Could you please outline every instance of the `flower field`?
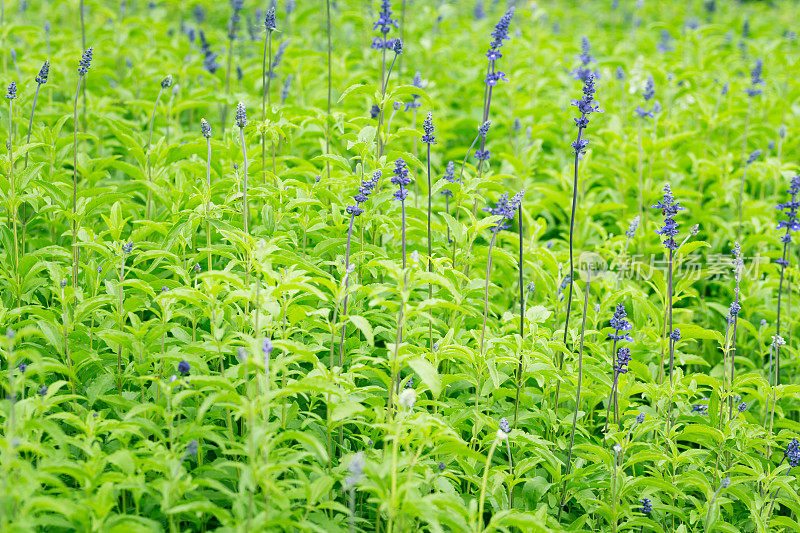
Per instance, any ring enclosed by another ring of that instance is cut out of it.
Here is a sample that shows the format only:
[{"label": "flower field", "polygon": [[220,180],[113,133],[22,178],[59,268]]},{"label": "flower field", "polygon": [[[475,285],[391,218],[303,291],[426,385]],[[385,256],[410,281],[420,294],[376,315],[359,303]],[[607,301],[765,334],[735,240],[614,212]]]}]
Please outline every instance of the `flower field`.
[{"label": "flower field", "polygon": [[800,532],[800,353],[800,168],[797,3],[788,1],[502,0],[63,1],[3,1],[0,13],[3,82],[0,235],[0,532],[298,531],[309,532]]}]

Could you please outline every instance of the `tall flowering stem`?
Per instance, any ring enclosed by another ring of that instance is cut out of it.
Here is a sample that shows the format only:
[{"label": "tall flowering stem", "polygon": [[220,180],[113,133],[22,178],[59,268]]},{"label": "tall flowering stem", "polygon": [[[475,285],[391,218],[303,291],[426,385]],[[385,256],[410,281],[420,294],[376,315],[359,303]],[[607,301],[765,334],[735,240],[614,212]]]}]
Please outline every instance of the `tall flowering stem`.
[{"label": "tall flowering stem", "polygon": [[604,429],[604,434],[607,429],[610,416],[611,405],[614,405],[614,412],[615,422],[619,420],[618,410],[617,387],[619,374],[627,372],[627,365],[630,358],[630,350],[627,348],[621,348],[617,353],[617,345],[619,341],[626,341],[631,342],[632,338],[628,332],[632,327],[630,323],[627,319],[627,314],[623,303],[619,303],[616,308],[610,322],[614,332],[609,335],[609,339],[613,339],[612,354],[612,385],[607,406],[606,419]]},{"label": "tall flowering stem", "polygon": [[212,271],[211,242],[210,207],[211,195],[211,128],[207,121],[203,118],[201,121],[201,132],[206,141],[207,145],[206,178],[207,194],[205,206],[206,210],[206,242],[208,251],[207,264],[207,270]]},{"label": "tall flowering stem", "polygon": [[[266,109],[269,104],[271,108],[270,82],[272,78],[272,56],[271,51],[272,39],[272,35],[276,28],[276,23],[275,8],[271,7],[267,13],[265,20],[265,26],[266,32],[262,68],[262,123],[266,124]],[[261,138],[262,152],[262,171],[265,183],[266,181],[266,140],[265,133],[262,128]],[[273,175],[275,171],[274,152],[274,140],[272,144],[273,152]],[[269,68],[266,64],[269,59]]]},{"label": "tall flowering stem", "polygon": [[[568,276],[569,280],[569,288],[563,338],[563,343],[566,348],[569,326],[570,313],[573,294],[574,266],[574,230],[578,188],[578,173],[580,156],[585,152],[588,142],[582,135],[589,122],[589,114],[602,111],[594,100],[595,88],[595,77],[594,73],[588,73],[585,78],[583,90],[583,97],[579,100],[572,100],[571,105],[577,107],[582,116],[574,119],[578,132],[576,140],[572,143],[574,159],[573,193],[570,220],[569,247],[570,269]],[[558,387],[557,387],[555,408],[558,404]],[[559,371],[563,365],[563,357],[559,366]]]},{"label": "tall flowering stem", "polygon": [[[427,228],[428,260],[428,271],[433,273],[432,252],[432,233],[431,229],[432,221],[432,197],[431,164],[430,160],[431,152],[431,144],[435,144],[434,127],[431,113],[429,111],[423,125],[424,134],[421,141],[427,145],[427,169],[428,191]],[[433,351],[432,319],[429,317],[429,349]],[[428,297],[432,300],[432,284],[428,283]]]},{"label": "tall flowering stem", "polygon": [[246,145],[243,131],[247,123],[247,119],[245,106],[240,102],[237,105],[236,117],[235,122],[240,131],[240,139],[243,156],[243,209],[243,228],[245,233],[249,235],[249,217],[248,194],[248,184],[247,161]]},{"label": "tall flowering stem", "polygon": [[679,234],[678,226],[674,218],[680,210],[684,209],[675,200],[669,184],[665,185],[662,200],[653,205],[652,208],[661,210],[664,220],[664,225],[655,232],[664,238],[663,245],[669,251],[668,272],[668,320],[669,342],[669,374],[670,382],[672,384],[674,363],[674,352],[675,344],[680,337],[679,332],[673,328],[673,277],[674,253],[679,247],[674,238]]},{"label": "tall flowering stem", "polygon": [[525,288],[523,284],[524,257],[523,256],[523,225],[522,206],[520,202],[518,209],[519,251],[518,260],[518,272],[520,315],[520,343],[516,381],[516,390],[514,416],[514,426],[516,427],[518,419],[518,414],[519,398],[522,380],[523,366],[524,325],[525,317]]},{"label": "tall flowering stem", "polygon": [[[407,164],[402,158],[398,158],[395,163],[394,174],[390,181],[399,188],[392,196],[401,203],[401,230],[402,252],[402,261],[403,279],[405,285],[406,277],[407,258],[406,249],[406,224],[405,201],[409,193],[407,187],[412,184],[413,180],[409,175]],[[389,410],[391,410],[393,399],[396,389],[399,385],[397,363],[399,352],[399,347],[402,340],[402,327],[404,319],[406,299],[404,286],[401,292],[401,302],[398,314],[398,325],[396,337],[392,367],[392,375],[389,393]]]},{"label": "tall flowering stem", "polygon": [[[501,216],[496,225],[491,228],[492,235],[488,249],[487,256],[487,261],[484,290],[484,304],[480,346],[480,357],[479,364],[483,364],[485,345],[485,335],[488,316],[488,292],[491,274],[492,260],[492,251],[499,232],[510,227],[504,223],[507,221],[512,220],[521,203],[524,196],[524,189],[513,196],[509,201],[508,193],[504,193],[494,208],[485,208],[490,214]],[[480,379],[480,374],[477,381],[475,402],[476,418],[479,411]],[[477,428],[477,419],[475,428]]]},{"label": "tall flowering stem", "polygon": [[[27,144],[30,144],[30,140],[32,131],[32,125],[36,107],[39,92],[42,85],[47,83],[49,75],[50,65],[49,60],[46,60],[42,66],[38,74],[35,79],[37,86],[33,101],[27,136]],[[26,150],[24,168],[27,168],[29,152],[30,151]]]},{"label": "tall flowering stem", "polygon": [[[733,260],[735,284],[734,299],[729,308],[728,323],[728,331],[731,335],[730,342],[730,373],[729,392],[732,393],[735,374],[736,341],[737,333],[738,316],[741,310],[740,297],[740,284],[742,272],[744,268],[740,244],[736,242],[732,252],[734,258]],[[734,401],[731,393],[729,408],[729,419],[733,418],[733,409]]]},{"label": "tall flowering stem", "polygon": [[[13,145],[13,102],[17,95],[17,83],[12,81],[9,86],[5,96],[9,103],[8,155],[9,159],[9,180],[10,184],[9,213],[13,228],[14,252],[14,265],[17,282],[19,282],[19,251],[17,221],[17,204],[14,170]],[[18,307],[21,307],[21,295],[18,289]]]},{"label": "tall flowering stem", "polygon": [[[474,138],[463,159],[458,180],[448,180],[455,182],[463,183],[463,176],[466,163],[472,150],[479,139],[484,139],[483,143],[491,126],[491,121],[483,121],[478,128],[478,135]],[[460,217],[461,195],[459,195],[455,211],[455,218],[457,222]],[[453,244],[453,253],[452,262],[454,266],[456,262],[456,243],[454,239]]]},{"label": "tall flowering stem", "polygon": [[162,79],[157,97],[155,101],[149,124],[149,130],[147,144],[145,150],[148,179],[148,186],[146,206],[146,214],[147,218],[151,218],[151,199],[152,193],[151,189],[152,185],[152,166],[150,158],[150,151],[152,140],[152,135],[155,116],[162,93],[165,88],[169,88],[172,84],[172,76],[169,75]]},{"label": "tall flowering stem", "polygon": [[[77,234],[77,226],[78,222],[77,207],[78,176],[77,165],[78,133],[78,124],[77,115],[78,97],[81,91],[81,86],[85,76],[90,67],[94,48],[90,47],[83,53],[79,62],[78,73],[79,74],[73,112],[74,125],[73,154],[73,186],[72,223],[72,236],[73,244],[72,257],[73,267],[72,284],[74,289],[77,289],[79,270],[79,258]],[[75,297],[77,300],[77,293]]]},{"label": "tall flowering stem", "polygon": [[[377,135],[377,141],[378,158],[382,157],[384,148],[383,144],[382,131],[384,115],[384,106],[385,92],[391,70],[391,67],[388,74],[386,71],[386,51],[395,49],[395,39],[389,39],[388,34],[392,28],[399,28],[398,22],[392,18],[391,0],[382,0],[381,5],[381,9],[378,15],[378,19],[374,24],[373,29],[379,30],[380,36],[374,38],[371,46],[372,50],[381,50],[381,77],[380,81],[381,93],[381,102],[379,108]],[[402,51],[402,44],[400,41],[400,51]],[[394,59],[398,56],[397,52]]]},{"label": "tall flowering stem", "polygon": [[644,202],[643,198],[644,188],[643,177],[644,163],[643,134],[643,126],[647,119],[654,119],[656,108],[655,103],[651,109],[647,109],[648,102],[654,98],[655,94],[655,85],[652,76],[648,76],[642,94],[644,101],[644,107],[637,106],[633,113],[641,119],[638,124],[638,180],[639,186],[638,190],[639,208],[639,217],[644,218]]},{"label": "tall flowering stem", "polygon": [[571,460],[577,422],[577,417],[580,405],[581,398],[582,376],[583,370],[582,366],[585,328],[588,306],[588,299],[590,291],[591,275],[591,265],[586,270],[587,282],[585,289],[581,331],[579,347],[578,364],[578,374],[577,378],[575,402],[571,432],[570,443],[569,445],[563,484],[562,485],[558,517],[559,523],[564,506],[566,494],[567,481],[571,468]]},{"label": "tall flowering stem", "polygon": [[[781,239],[783,246],[782,258],[776,262],[781,266],[781,273],[779,285],[776,321],[776,338],[780,339],[781,327],[781,303],[782,291],[786,268],[789,266],[788,253],[793,231],[800,231],[800,221],[797,216],[800,209],[800,201],[797,196],[800,192],[800,173],[791,179],[788,191],[790,198],[787,202],[779,204],[775,207],[787,218],[778,222],[776,229],[786,229]],[[774,342],[775,362],[775,377],[774,386],[778,386],[780,382],[779,376],[780,368],[780,342]],[[774,418],[775,405],[777,398],[773,397],[772,416]]]},{"label": "tall flowering stem", "polygon": [[751,83],[744,91],[749,98],[748,101],[748,106],[745,118],[745,123],[742,138],[741,153],[744,154],[746,149],[749,125],[751,112],[752,104],[754,98],[763,94],[763,87],[765,83],[762,77],[763,71],[763,63],[761,59],[756,59],[756,63],[750,73]]},{"label": "tall flowering stem", "polygon": [[[488,121],[493,88],[500,81],[508,81],[504,72],[496,70],[496,61],[502,57],[500,50],[505,40],[511,39],[508,34],[510,23],[514,15],[513,5],[500,19],[491,34],[490,47],[486,54],[488,61],[486,77],[484,81],[485,85],[482,124]],[[475,156],[478,161],[477,173],[479,182],[483,169],[483,162],[490,160],[490,151],[486,150],[486,133],[480,137],[481,141],[480,149],[475,152]],[[473,214],[477,213],[477,197],[473,206]]]},{"label": "tall flowering stem", "polygon": [[[358,190],[358,193],[353,197],[356,203],[347,206],[346,211],[350,216],[346,251],[345,256],[345,278],[344,287],[343,314],[342,318],[346,321],[347,316],[348,300],[349,279],[351,271],[350,261],[350,256],[352,233],[355,219],[365,211],[360,207],[367,200],[377,184],[380,174],[376,173],[372,180],[363,181]],[[344,342],[346,327],[346,322],[342,323],[339,352],[339,366],[343,367]]]},{"label": "tall flowering stem", "polygon": [[[230,93],[230,82],[232,65],[233,43],[237,37],[238,25],[240,18],[240,13],[244,4],[244,0],[231,0],[232,13],[228,23],[228,40],[229,38],[225,83],[225,92],[226,98]],[[227,119],[228,107],[227,102],[223,104],[222,122],[224,126],[227,124]]]},{"label": "tall flowering stem", "polygon": [[[444,180],[450,183],[460,183],[460,179],[456,178],[454,172],[454,165],[453,161],[449,161],[447,165],[445,173],[443,177]],[[440,192],[445,198],[446,204],[446,208],[445,212],[448,214],[450,213],[449,208],[450,199],[453,195],[453,192],[449,189],[445,188]],[[447,238],[449,244],[451,242],[450,233],[450,228],[448,224],[447,231]]]}]

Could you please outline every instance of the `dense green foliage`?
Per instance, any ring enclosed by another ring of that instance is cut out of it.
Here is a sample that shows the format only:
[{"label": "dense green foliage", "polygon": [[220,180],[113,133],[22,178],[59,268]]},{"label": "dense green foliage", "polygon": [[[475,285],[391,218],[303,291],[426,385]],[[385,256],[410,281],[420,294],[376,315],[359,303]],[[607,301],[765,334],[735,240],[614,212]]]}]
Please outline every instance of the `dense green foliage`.
[{"label": "dense green foliage", "polygon": [[[800,432],[799,327],[800,250],[777,227],[790,178],[797,174],[798,44],[792,23],[800,14],[795,2],[518,1],[497,66],[509,78],[493,87],[486,144],[492,158],[479,169],[472,148],[460,184],[442,179],[452,159],[457,177],[482,121],[489,35],[507,8],[504,1],[395,0],[389,38],[403,35],[403,55],[371,49],[380,2],[307,0],[277,5],[277,32],[264,31],[265,8],[247,0],[232,33],[230,2],[46,1],[5,3],[1,30],[3,81],[18,83],[16,99],[3,101],[0,240],[0,377],[2,381],[0,531],[664,531],[800,531],[796,468],[784,451]],[[573,77],[584,34],[591,45],[599,106],[582,133],[590,144],[579,162],[572,153],[582,83]],[[655,205],[668,182],[680,206],[674,260],[655,231],[664,221]],[[484,207],[525,188],[524,202],[504,231]],[[393,168],[402,156],[414,181],[404,205],[394,199]],[[359,186],[377,170],[383,174],[358,217],[346,210]],[[631,342],[609,340],[611,315],[620,303],[628,310]],[[573,172],[578,172],[573,240],[576,282],[569,288]],[[612,355],[623,345],[632,351],[628,373],[614,373]],[[437,143],[422,144],[423,118],[431,111]],[[274,72],[262,115],[265,51]],[[89,45],[95,52],[88,73],[79,77],[78,60]],[[731,251],[738,240],[744,264],[737,282]],[[47,84],[33,81],[46,58],[52,63]],[[233,122],[239,101],[249,116],[243,129]],[[656,97],[645,103],[641,93],[652,75]],[[763,85],[750,78],[757,61],[763,60]],[[636,215],[642,217],[634,237],[625,234]],[[681,334],[671,351],[669,321]],[[201,117],[211,125],[210,141],[201,134]],[[742,311],[730,320],[729,305],[736,300]]]}]

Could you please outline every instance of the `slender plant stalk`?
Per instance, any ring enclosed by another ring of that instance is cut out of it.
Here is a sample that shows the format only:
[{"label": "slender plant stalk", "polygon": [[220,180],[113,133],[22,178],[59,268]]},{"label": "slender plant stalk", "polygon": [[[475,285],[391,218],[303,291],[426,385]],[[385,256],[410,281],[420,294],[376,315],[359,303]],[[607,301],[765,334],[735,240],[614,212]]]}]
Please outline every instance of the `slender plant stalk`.
[{"label": "slender plant stalk", "polygon": [[[118,317],[119,323],[119,329],[120,335],[122,335],[124,326],[124,292],[125,262],[127,254],[123,249],[122,259],[120,267],[119,301]],[[123,348],[120,342],[117,349],[117,388],[122,394],[122,352]]]},{"label": "slender plant stalk", "polygon": [[348,300],[349,278],[350,272],[349,263],[352,233],[355,218],[355,214],[351,214],[349,225],[345,261],[345,279],[342,317],[344,321],[342,325],[339,352],[339,364],[340,368],[343,368],[343,363],[344,343],[346,327]]},{"label": "slender plant stalk", "polygon": [[587,282],[585,290],[584,306],[581,329],[579,349],[578,366],[578,376],[576,392],[576,401],[574,410],[570,441],[566,465],[566,469],[562,486],[558,517],[559,523],[564,506],[566,493],[567,479],[569,475],[571,467],[571,459],[573,448],[577,421],[577,417],[580,405],[582,380],[582,368],[585,328],[588,305],[588,298],[590,290],[591,274],[591,270],[590,266],[587,270]]},{"label": "slender plant stalk", "polygon": [[243,132],[244,127],[240,127],[240,139],[243,156],[243,176],[242,180],[243,192],[243,227],[245,234],[249,235],[249,216],[248,193],[248,183],[247,162],[247,158],[245,138]]},{"label": "slender plant stalk", "polygon": [[[86,40],[85,21],[85,17],[84,0],[80,0],[80,19],[81,23],[82,45],[82,50],[86,50]],[[86,98],[86,89],[85,84],[82,89],[82,98],[83,102],[82,117],[82,127],[85,132],[86,129],[86,111],[87,107]]]},{"label": "slender plant stalk", "polygon": [[206,211],[206,242],[208,250],[207,253],[207,269],[210,273],[212,269],[211,237],[210,211],[211,195],[211,144],[210,137],[207,137],[207,171],[206,182],[207,188]]},{"label": "slender plant stalk", "polygon": [[[427,168],[428,190],[427,230],[428,258],[428,269],[429,273],[433,273],[432,252],[432,234],[431,230],[432,218],[432,195],[431,172],[431,164],[430,162],[431,148],[430,142],[427,145]],[[429,350],[433,353],[433,342],[432,319],[429,315]],[[432,283],[428,282],[428,296],[429,300],[432,300]]]},{"label": "slender plant stalk", "polygon": [[518,207],[519,247],[518,274],[519,278],[520,316],[520,343],[516,381],[516,391],[514,413],[514,427],[517,427],[519,401],[523,370],[523,356],[524,334],[525,312],[525,292],[523,282],[524,257],[523,256],[523,235],[522,204]]},{"label": "slender plant stalk", "polygon": [[[576,148],[574,156],[574,165],[573,192],[570,221],[569,244],[569,291],[568,295],[563,338],[564,349],[566,350],[571,306],[573,296],[574,274],[574,229],[578,190],[578,174],[580,150]],[[557,412],[559,400],[560,386],[560,381],[556,386],[556,388],[554,408]],[[582,138],[583,127],[579,126],[575,146],[579,146]],[[563,368],[563,351],[559,359],[559,373]]]},{"label": "slender plant stalk", "polygon": [[[484,304],[482,328],[481,335],[479,364],[481,369],[483,367],[484,359],[485,337],[486,325],[488,317],[488,288],[489,288],[492,259],[491,252],[496,240],[498,230],[493,232],[488,249],[484,291]],[[477,373],[476,380],[475,403],[476,419],[475,430],[477,433],[477,420],[479,413],[479,402],[481,386],[480,387],[481,379],[480,372]]]},{"label": "slender plant stalk", "polygon": [[9,160],[9,174],[10,190],[11,194],[9,199],[10,203],[9,215],[12,221],[14,246],[14,266],[16,282],[17,302],[17,307],[21,307],[21,290],[19,284],[20,280],[19,263],[19,246],[18,237],[17,208],[16,204],[17,202],[14,169],[15,165],[13,155],[13,129],[12,125],[13,111],[13,99],[9,99],[9,138],[8,142]]},{"label": "slender plant stalk", "polygon": [[501,438],[504,438],[498,433],[493,440],[488,453],[483,475],[479,499],[478,512],[476,516],[473,531],[477,533],[483,531],[483,516],[486,487],[488,483],[488,475],[491,465],[494,453]]},{"label": "slender plant stalk", "polygon": [[[37,86],[33,101],[31,113],[30,117],[26,143],[30,144],[31,135],[32,131],[32,124],[34,117],[38,96],[41,86],[40,82]],[[26,149],[26,152],[24,164],[24,168],[26,169],[28,165],[29,149]]]},{"label": "slender plant stalk", "polygon": [[[272,41],[272,31],[268,29],[264,47],[264,53],[262,65],[262,123],[266,125],[266,109],[268,105],[271,107],[270,84],[272,76],[272,57],[271,53]],[[261,138],[262,156],[262,170],[264,181],[266,183],[266,136],[262,126]],[[274,173],[274,152],[273,154],[273,175]],[[267,70],[267,62],[269,59],[269,67]],[[274,149],[274,140],[273,142],[273,151]]]},{"label": "slender plant stalk", "polygon": [[160,99],[163,92],[163,85],[161,85],[156,99],[154,105],[149,125],[148,139],[145,152],[148,177],[148,185],[146,209],[146,214],[147,218],[151,218],[151,203],[152,171],[152,165],[150,159],[150,150],[151,146],[154,121],[155,116]]},{"label": "slender plant stalk", "polygon": [[[73,192],[72,215],[73,219],[72,224],[72,237],[73,245],[72,256],[73,268],[72,283],[73,289],[77,290],[79,267],[78,261],[79,257],[77,235],[77,203],[78,181],[77,161],[78,139],[78,128],[77,109],[78,97],[81,91],[81,87],[84,76],[82,73],[78,79],[78,84],[74,103],[73,116],[74,120],[73,159]],[[74,299],[77,299],[77,291]],[[82,7],[80,12],[83,13]],[[82,0],[81,6],[84,4]]]}]

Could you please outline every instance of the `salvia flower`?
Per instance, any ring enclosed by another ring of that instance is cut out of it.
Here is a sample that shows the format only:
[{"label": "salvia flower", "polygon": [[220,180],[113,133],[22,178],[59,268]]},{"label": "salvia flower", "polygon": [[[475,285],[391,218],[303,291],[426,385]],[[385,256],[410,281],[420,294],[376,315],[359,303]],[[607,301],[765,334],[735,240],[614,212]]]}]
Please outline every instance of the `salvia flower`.
[{"label": "salvia flower", "polygon": [[626,77],[624,69],[620,66],[618,66],[615,73],[615,76],[618,81],[623,81],[627,78]]},{"label": "salvia flower", "polygon": [[642,498],[640,501],[641,505],[640,510],[641,513],[647,516],[651,514],[653,509],[651,503],[651,499],[647,498]]},{"label": "salvia flower", "polygon": [[757,59],[753,69],[752,69],[750,74],[751,78],[751,83],[750,87],[746,88],[745,92],[748,96],[753,97],[757,96],[763,93],[763,89],[759,87],[764,85],[764,81],[762,77],[763,67],[763,63],[761,59]]},{"label": "salvia flower", "polygon": [[629,238],[634,238],[640,222],[640,217],[636,215],[631,221],[628,230],[624,234]]},{"label": "salvia flower", "polygon": [[743,402],[738,405],[738,410],[739,412],[743,412],[747,409],[748,405],[746,402]]},{"label": "salvia flower", "polygon": [[169,88],[172,84],[173,80],[172,75],[168,75],[162,79],[161,83],[161,87],[164,88]]},{"label": "salvia flower", "polygon": [[[443,177],[444,180],[450,183],[460,183],[461,179],[455,175],[454,161],[449,161],[447,165],[445,173]],[[441,194],[448,197],[452,197],[453,195],[452,191],[446,188],[441,191]]]},{"label": "salvia flower", "polygon": [[37,76],[36,75],[35,81],[40,85],[47,83],[49,75],[50,67],[50,63],[47,59],[42,66]]},{"label": "salvia flower", "polygon": [[615,372],[619,374],[624,374],[628,372],[628,365],[631,359],[631,353],[629,348],[623,347],[618,350],[617,355],[616,362],[614,368]]},{"label": "salvia flower", "polygon": [[[800,173],[790,180],[790,186],[787,192],[790,196],[790,200],[784,203],[777,204],[776,209],[780,210],[785,216],[785,220],[780,220],[775,229],[787,229],[781,240],[785,244],[792,243],[791,232],[796,231],[800,231],[800,222],[798,219],[798,210],[800,210],[800,201],[798,201],[798,195],[800,192]],[[788,266],[788,262],[783,259],[775,261],[782,266]]]},{"label": "salvia flower", "polygon": [[568,287],[571,282],[572,278],[570,275],[567,275],[562,281],[559,286],[557,290],[557,297],[559,301],[563,300],[563,291]]},{"label": "salvia flower", "polygon": [[89,47],[86,51],[84,51],[80,60],[79,61],[78,73],[81,75],[85,75],[88,71],[90,67],[93,55],[93,47]]},{"label": "salvia flower", "polygon": [[403,158],[401,157],[395,161],[394,168],[394,176],[392,176],[391,182],[399,188],[394,194],[394,197],[402,202],[408,197],[408,191],[407,187],[414,181],[408,174],[408,166]]},{"label": "salvia flower", "polygon": [[286,78],[282,86],[280,95],[282,103],[286,101],[290,95],[290,93],[293,77],[290,73]]},{"label": "salvia flower", "polygon": [[183,376],[185,376],[189,374],[191,368],[189,363],[185,360],[182,360],[178,365],[178,372]]},{"label": "salvia flower", "polygon": [[662,29],[659,42],[657,44],[657,48],[659,52],[663,53],[672,52],[672,37],[667,29]]},{"label": "salvia flower", "polygon": [[[421,74],[418,70],[414,76],[412,80],[411,85],[417,88],[424,89],[427,85],[429,81],[421,79]],[[422,106],[418,100],[420,96],[419,94],[412,94],[412,101],[405,104],[405,111],[412,109],[416,109]]]},{"label": "salvia flower", "polygon": [[211,137],[211,128],[209,124],[206,120],[207,119],[202,118],[201,121],[201,132],[203,136],[203,137],[208,138],[207,139]]},{"label": "salvia flower", "polygon": [[27,369],[27,366],[29,366],[25,363],[20,363],[18,366],[20,372],[24,374]]},{"label": "salvia flower", "polygon": [[578,57],[580,64],[572,73],[572,77],[577,80],[584,81],[592,74],[595,78],[599,78],[599,72],[590,68],[590,65],[597,61],[591,54],[591,47],[588,38],[584,36],[581,41],[581,53]]},{"label": "salvia flower", "polygon": [[632,342],[632,338],[627,332],[632,329],[632,325],[627,319],[627,314],[623,303],[619,303],[616,307],[610,322],[611,327],[615,330],[614,333],[610,333],[609,338],[617,341],[624,340]]},{"label": "salvia flower", "polygon": [[399,28],[398,22],[392,18],[391,0],[382,0],[381,5],[381,9],[378,15],[378,20],[374,23],[373,30],[380,30],[381,36],[374,38],[371,48],[376,50],[387,49],[393,49],[395,40],[386,38],[392,27]]},{"label": "salvia flower", "polygon": [[222,66],[217,62],[218,54],[212,51],[209,43],[202,29],[199,34],[201,45],[201,52],[204,58],[203,61],[204,68],[213,75]]},{"label": "salvia flower", "polygon": [[245,107],[241,101],[237,105],[235,120],[236,125],[242,130],[247,124],[247,120],[246,111]]},{"label": "salvia flower", "polygon": [[188,444],[184,455],[181,462],[185,462],[188,459],[197,455],[198,449],[198,442],[196,439],[192,439]]},{"label": "salvia flower", "polygon": [[270,71],[269,76],[272,79],[276,79],[278,76],[276,70],[279,66],[286,49],[288,46],[290,41],[288,39],[281,42],[272,61],[271,73]]},{"label": "salvia flower", "polygon": [[432,113],[428,112],[423,124],[423,128],[424,134],[422,137],[422,143],[429,144],[435,144],[434,127],[432,117]]},{"label": "salvia flower", "polygon": [[125,254],[131,254],[134,246],[132,241],[129,241],[122,246],[122,249]]},{"label": "salvia flower", "polygon": [[9,84],[6,95],[6,99],[11,100],[15,99],[17,95],[17,87],[16,82],[13,81]]},{"label": "salvia flower", "polygon": [[753,151],[748,157],[745,164],[749,165],[755,162],[760,156],[762,152],[760,149]]},{"label": "salvia flower", "polygon": [[[577,107],[581,113],[581,117],[574,119],[577,127],[581,130],[587,127],[589,122],[589,115],[594,112],[604,112],[599,107],[594,100],[594,95],[596,91],[595,86],[595,77],[592,73],[584,80],[583,96],[580,100],[572,99],[571,105]],[[571,144],[577,154],[583,153],[589,142],[584,139],[580,139]]]},{"label": "salvia flower", "polygon": [[645,420],[646,416],[644,412],[640,412],[637,416],[636,421],[637,424],[642,424]]},{"label": "salvia flower", "polygon": [[491,152],[487,149],[483,150],[477,150],[475,151],[475,155],[476,159],[480,161],[489,160],[491,155]]},{"label": "salvia flower", "polygon": [[503,41],[509,39],[508,32],[510,24],[514,14],[514,9],[512,6],[501,18],[495,27],[491,34],[492,39],[490,43],[490,49],[495,50],[499,49],[503,45]]},{"label": "salvia flower", "polygon": [[512,220],[524,197],[524,188],[510,199],[508,193],[504,193],[498,201],[495,207],[485,207],[484,210],[494,215],[498,215],[502,217],[491,230],[494,234],[502,230],[509,228],[510,226],[504,223],[508,220]]},{"label": "salvia flower", "polygon": [[681,334],[680,329],[676,328],[674,328],[670,334],[669,337],[673,342],[673,343],[677,343],[681,338]]},{"label": "salvia flower", "polygon": [[653,205],[651,208],[660,209],[664,218],[664,225],[660,228],[656,230],[656,233],[665,237],[663,244],[665,248],[672,250],[676,250],[678,245],[674,238],[679,233],[677,224],[674,218],[677,213],[685,208],[679,206],[679,202],[676,202],[673,195],[669,183],[664,186],[664,192],[662,200]]},{"label": "salvia flower", "polygon": [[47,395],[48,389],[46,385],[42,385],[39,389],[38,391],[39,395],[43,397]]},{"label": "salvia flower", "polygon": [[785,457],[787,461],[791,467],[796,467],[800,465],[800,443],[797,438],[793,438],[791,442],[787,446],[784,452]]},{"label": "salvia flower", "polygon": [[262,352],[265,358],[269,357],[269,356],[273,350],[273,344],[270,338],[265,337],[262,342]]},{"label": "salvia flower", "polygon": [[482,137],[486,137],[491,126],[491,121],[487,120],[480,125],[478,129],[478,134]]},{"label": "salvia flower", "polygon": [[510,425],[506,417],[502,417],[499,422],[499,428],[502,432],[506,434],[510,433],[511,430]]},{"label": "salvia flower", "polygon": [[691,413],[697,413],[701,415],[706,415],[708,411],[708,405],[694,404],[692,407]]},{"label": "salvia flower", "polygon": [[275,7],[272,7],[267,11],[264,24],[267,31],[270,32],[275,31],[277,26],[276,21]]},{"label": "salvia flower", "polygon": [[232,12],[228,27],[228,36],[230,40],[236,39],[236,33],[240,19],[240,12],[242,9],[244,4],[244,0],[231,0]]},{"label": "salvia flower", "polygon": [[376,119],[380,114],[380,108],[381,107],[376,104],[375,104],[371,106],[370,111],[370,115],[372,119]]}]

